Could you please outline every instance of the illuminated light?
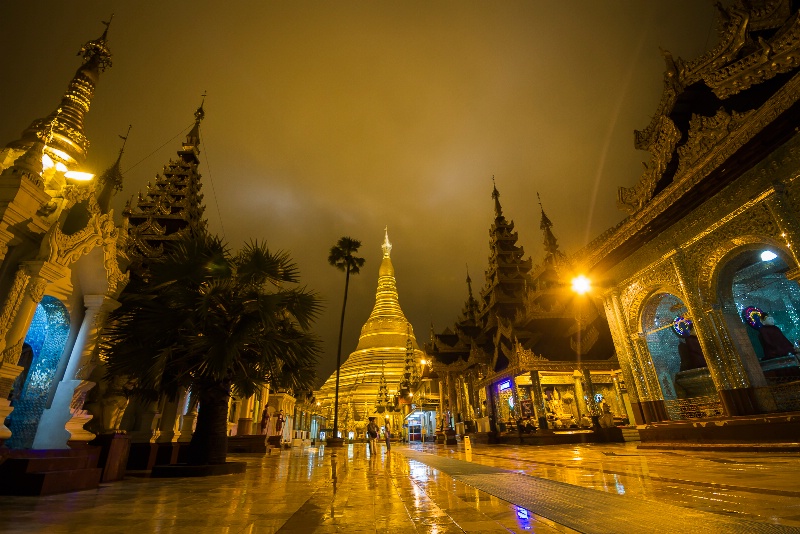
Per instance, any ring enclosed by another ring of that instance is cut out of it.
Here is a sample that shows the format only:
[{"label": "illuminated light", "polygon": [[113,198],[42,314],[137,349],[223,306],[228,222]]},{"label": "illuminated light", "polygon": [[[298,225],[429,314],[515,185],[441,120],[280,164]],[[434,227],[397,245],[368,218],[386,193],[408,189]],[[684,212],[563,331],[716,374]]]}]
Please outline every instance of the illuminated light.
[{"label": "illuminated light", "polygon": [[507,381],[502,382],[498,385],[498,389],[499,391],[503,391],[509,389],[511,386],[511,381],[509,380],[505,380]]},{"label": "illuminated light", "polygon": [[413,392],[409,392],[409,397],[413,397],[414,393],[413,395]]},{"label": "illuminated light", "polygon": [[572,289],[575,293],[580,294],[584,294],[591,290],[591,282],[585,275],[580,275],[572,279]]},{"label": "illuminated light", "polygon": [[427,363],[428,362],[424,359],[423,359],[421,360],[420,361],[421,365],[426,365]]},{"label": "illuminated light", "polygon": [[763,252],[762,252],[760,256],[762,261],[767,262],[773,260],[778,257],[774,252],[767,250]]},{"label": "illuminated light", "polygon": [[75,171],[68,171],[64,173],[65,178],[72,179],[78,181],[89,181],[94,178],[94,174],[85,172]]},{"label": "illuminated light", "polygon": [[68,172],[68,169],[63,163],[59,162],[55,162],[55,167],[58,172],[64,173]]},{"label": "illuminated light", "polygon": [[54,167],[56,165],[53,161],[47,154],[43,154],[42,159],[42,163],[44,170],[47,170]]}]

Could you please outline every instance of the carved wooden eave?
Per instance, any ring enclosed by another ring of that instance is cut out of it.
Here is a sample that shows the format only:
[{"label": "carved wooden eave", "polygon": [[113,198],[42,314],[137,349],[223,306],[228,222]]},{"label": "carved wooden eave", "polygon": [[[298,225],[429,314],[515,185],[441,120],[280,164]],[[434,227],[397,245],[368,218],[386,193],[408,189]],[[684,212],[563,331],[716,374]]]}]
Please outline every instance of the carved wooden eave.
[{"label": "carved wooden eave", "polygon": [[770,40],[766,41],[759,37],[759,49],[745,57],[717,71],[705,73],[702,78],[719,98],[724,99],[757,84],[761,83],[781,73],[787,72],[800,65],[800,11],[792,17],[791,22],[785,30],[777,34]]},{"label": "carved wooden eave", "polygon": [[659,120],[659,126],[655,144],[650,148],[651,160],[645,164],[645,170],[637,183],[632,188],[624,187],[619,187],[617,204],[618,208],[631,214],[641,210],[646,203],[651,199],[657,184],[672,159],[675,148],[681,136],[680,132],[673,122],[669,117],[662,115]]},{"label": "carved wooden eave", "polygon": [[[682,196],[689,191],[713,171],[721,166],[749,141],[800,99],[800,74],[796,74],[778,90],[758,109],[750,111],[744,121],[742,115],[731,116],[730,120],[717,116],[709,120],[701,121],[708,125],[716,125],[720,130],[715,132],[696,130],[679,153],[679,167],[682,171],[676,174],[671,182],[640,209],[622,221],[615,227],[606,231],[573,256],[574,260],[591,269],[661,216],[669,207],[682,203]],[[724,186],[726,182],[719,182],[718,187]],[[692,161],[683,164],[681,160]]]},{"label": "carved wooden eave", "polygon": [[676,101],[685,88],[701,80],[706,73],[715,71],[732,60],[745,44],[750,15],[747,10],[734,7],[725,12],[728,19],[723,25],[720,41],[714,48],[695,60],[686,62],[679,58],[675,61],[669,52],[663,52],[666,65],[666,70],[664,76],[664,88],[661,99],[651,122],[644,130],[634,132],[634,145],[637,150],[649,150],[656,144],[658,135],[661,130],[661,119],[671,114]]}]

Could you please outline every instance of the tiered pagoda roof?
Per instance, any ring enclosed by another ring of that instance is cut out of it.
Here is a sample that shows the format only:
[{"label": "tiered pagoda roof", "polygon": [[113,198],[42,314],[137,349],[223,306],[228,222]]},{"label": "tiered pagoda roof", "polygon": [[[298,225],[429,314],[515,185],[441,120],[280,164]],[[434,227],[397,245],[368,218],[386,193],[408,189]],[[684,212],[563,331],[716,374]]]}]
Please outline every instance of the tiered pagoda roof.
[{"label": "tiered pagoda roof", "polygon": [[485,282],[478,301],[472,296],[471,278],[467,277],[468,296],[460,316],[454,326],[432,336],[431,342],[426,348],[439,364],[458,372],[477,365],[487,365],[490,372],[501,372],[518,359],[516,351],[523,350],[543,361],[572,362],[580,355],[581,360],[607,360],[613,356],[613,346],[605,319],[591,303],[578,307],[573,295],[562,280],[560,272],[566,267],[566,257],[558,248],[557,240],[552,231],[552,223],[542,208],[540,226],[544,240],[544,260],[533,268],[530,258],[524,259],[523,247],[517,245],[518,237],[512,222],[507,221],[503,215],[496,186],[492,194],[495,205],[495,218],[490,230],[490,246],[489,267],[485,272]]},{"label": "tiered pagoda roof", "polygon": [[163,168],[162,174],[156,176],[155,183],[148,183],[146,194],[139,193],[135,208],[128,203],[122,215],[128,218],[132,265],[132,269],[139,269],[146,264],[147,260],[159,257],[163,252],[165,242],[176,240],[186,234],[202,228],[206,223],[203,217],[204,211],[201,177],[197,170],[199,164],[200,124],[204,117],[203,104],[195,111],[195,123],[178,153],[177,159],[170,160]]}]

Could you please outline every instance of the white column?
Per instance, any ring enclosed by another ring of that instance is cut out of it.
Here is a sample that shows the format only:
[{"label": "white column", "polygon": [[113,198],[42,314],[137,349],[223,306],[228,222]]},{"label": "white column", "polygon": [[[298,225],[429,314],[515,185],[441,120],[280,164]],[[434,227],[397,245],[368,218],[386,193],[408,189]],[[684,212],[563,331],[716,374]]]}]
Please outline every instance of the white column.
[{"label": "white column", "polygon": [[83,320],[71,352],[63,379],[58,383],[54,397],[50,407],[44,410],[39,425],[33,447],[37,449],[59,449],[68,448],[67,441],[88,443],[96,436],[82,427],[94,417],[83,406],[86,394],[96,383],[86,380],[97,364],[93,357],[96,352],[98,337],[103,325],[105,314],[119,306],[118,302],[104,295],[84,295],[84,302],[86,309]]}]

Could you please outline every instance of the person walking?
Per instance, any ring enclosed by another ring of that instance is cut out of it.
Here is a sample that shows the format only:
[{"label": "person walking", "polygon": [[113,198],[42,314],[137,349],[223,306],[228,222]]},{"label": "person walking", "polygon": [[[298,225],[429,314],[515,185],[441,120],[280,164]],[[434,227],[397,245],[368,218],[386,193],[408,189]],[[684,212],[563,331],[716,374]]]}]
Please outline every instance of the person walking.
[{"label": "person walking", "polygon": [[390,428],[388,424],[389,423],[387,423],[384,428],[384,435],[387,451],[387,452],[390,451],[391,447],[391,441],[390,443],[391,435]]},{"label": "person walking", "polygon": [[375,421],[375,417],[369,417],[369,422],[367,426],[367,436],[369,444],[369,451],[370,455],[377,455],[377,440],[379,432],[379,428]]},{"label": "person walking", "polygon": [[267,427],[270,417],[267,409],[266,406],[263,410],[260,424],[260,428],[261,434],[266,434],[267,432]]}]

